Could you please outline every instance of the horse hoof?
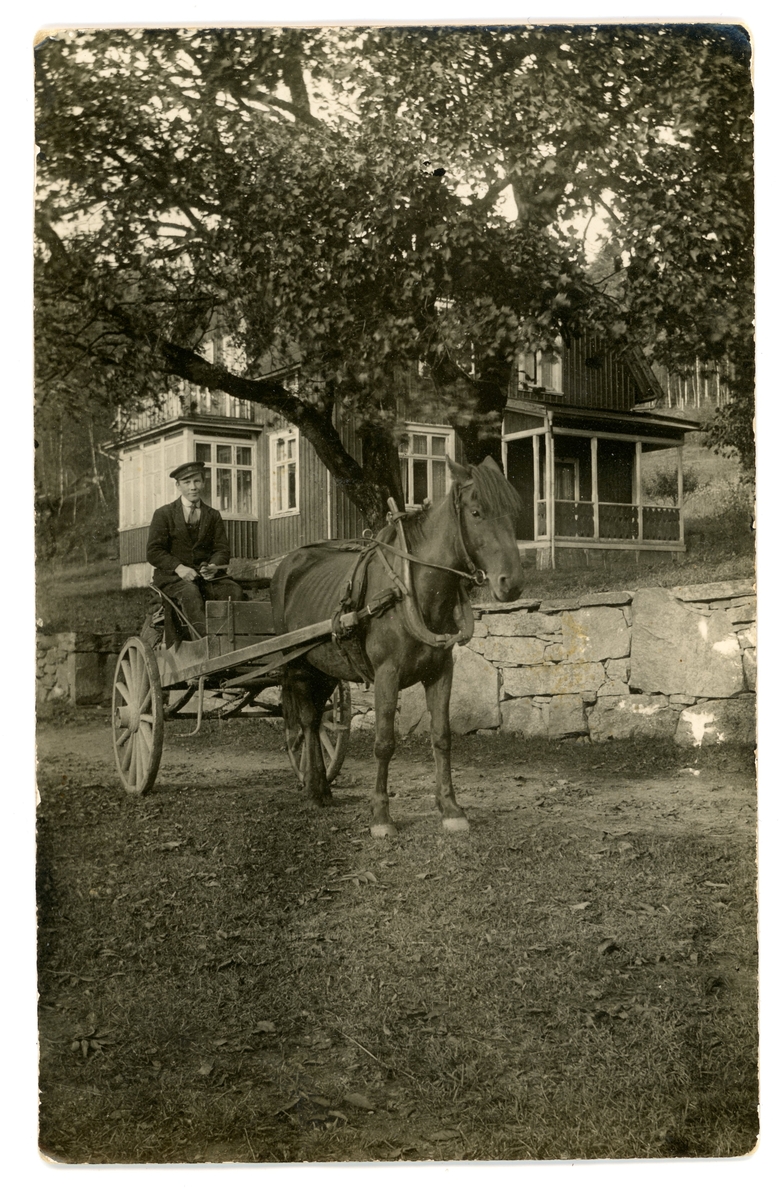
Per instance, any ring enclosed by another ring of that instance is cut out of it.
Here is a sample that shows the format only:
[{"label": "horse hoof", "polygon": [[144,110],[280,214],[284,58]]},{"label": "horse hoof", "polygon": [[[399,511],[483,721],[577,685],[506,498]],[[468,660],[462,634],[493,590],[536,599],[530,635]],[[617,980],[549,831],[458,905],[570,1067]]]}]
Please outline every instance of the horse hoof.
[{"label": "horse hoof", "polygon": [[384,823],[371,825],[370,830],[372,837],[379,838],[390,837],[395,835],[397,831],[393,823]]},{"label": "horse hoof", "polygon": [[455,817],[443,818],[442,823],[445,830],[451,833],[465,833],[469,832],[469,824],[466,817]]}]

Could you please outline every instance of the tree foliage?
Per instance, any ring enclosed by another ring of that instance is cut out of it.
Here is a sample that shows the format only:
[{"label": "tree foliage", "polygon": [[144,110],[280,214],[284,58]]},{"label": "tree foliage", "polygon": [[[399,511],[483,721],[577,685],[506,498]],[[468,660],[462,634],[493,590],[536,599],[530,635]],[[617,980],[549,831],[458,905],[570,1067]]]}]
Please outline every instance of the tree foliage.
[{"label": "tree foliage", "polygon": [[[752,222],[751,101],[747,35],[735,26],[629,26],[326,29],[97,30],[51,37],[37,51],[39,175],[39,374],[42,399],[82,390],[121,406],[163,387],[169,374],[261,402],[297,425],[368,518],[378,520],[388,494],[399,496],[395,397],[400,368],[424,360],[469,448],[498,417],[516,348],[544,348],[589,328],[620,346],[635,340],[671,368],[729,355],[739,396],[752,395]],[[241,342],[248,368],[241,374],[210,364],[198,351],[216,312]],[[311,385],[295,396],[279,383],[257,379],[261,364],[286,361],[300,355]],[[348,453],[331,419],[338,401],[365,437],[362,466]],[[585,223],[603,229],[602,274],[586,253]],[[461,365],[465,342],[473,343],[479,374],[470,379]]]}]

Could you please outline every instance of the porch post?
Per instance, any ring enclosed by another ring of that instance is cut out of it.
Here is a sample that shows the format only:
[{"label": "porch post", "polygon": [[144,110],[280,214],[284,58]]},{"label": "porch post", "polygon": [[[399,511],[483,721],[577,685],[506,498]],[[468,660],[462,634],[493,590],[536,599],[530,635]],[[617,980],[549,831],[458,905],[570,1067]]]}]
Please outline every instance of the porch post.
[{"label": "porch post", "polygon": [[591,437],[591,480],[592,484],[591,493],[593,512],[594,531],[593,536],[596,540],[600,537],[599,520],[598,474],[598,441],[597,437]]},{"label": "porch post", "polygon": [[677,473],[679,524],[679,538],[680,542],[684,542],[684,523],[683,502],[684,498],[683,477],[683,453],[684,447],[681,442],[677,449]]},{"label": "porch post", "polygon": [[644,537],[643,526],[643,507],[642,484],[642,442],[637,440],[635,444],[635,449],[636,453],[635,460],[636,500],[638,519],[638,540],[642,542]]},{"label": "porch post", "polygon": [[554,493],[554,447],[551,420],[547,412],[545,431],[545,479],[547,522],[547,530],[550,546],[550,567],[555,568],[555,516]]},{"label": "porch post", "polygon": [[533,530],[534,540],[537,540],[539,535],[539,512],[538,508],[540,491],[540,468],[539,461],[540,447],[539,434],[534,434],[532,439],[533,451],[533,487],[534,499]]}]

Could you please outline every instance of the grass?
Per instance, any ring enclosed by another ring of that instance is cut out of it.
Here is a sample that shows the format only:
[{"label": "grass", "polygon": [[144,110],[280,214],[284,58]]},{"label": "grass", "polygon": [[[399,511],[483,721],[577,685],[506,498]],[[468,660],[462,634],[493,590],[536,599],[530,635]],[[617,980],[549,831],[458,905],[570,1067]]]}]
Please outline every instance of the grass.
[{"label": "grass", "polygon": [[[668,745],[551,746],[477,737],[456,739],[456,768],[474,780],[470,838],[445,838],[429,811],[429,748],[414,739],[401,749],[404,786],[395,804],[409,813],[394,844],[367,837],[365,800],[348,763],[334,808],[305,812],[289,772],[264,767],[254,786],[213,785],[195,769],[167,776],[149,797],[131,800],[101,771],[84,782],[60,770],[42,773],[40,820],[41,1143],[46,1152],[66,1162],[328,1161],[728,1156],[750,1153],[756,1138],[755,869],[752,829],[680,820],[653,821],[645,807],[651,781],[677,779],[663,790],[675,805],[679,765],[694,758]],[[280,751],[278,732],[239,722],[208,730],[198,749],[205,762],[222,747],[265,756]],[[718,747],[699,759],[718,790],[734,779],[753,780],[750,757]],[[354,764],[371,760],[370,742],[360,735],[351,744]]]}]

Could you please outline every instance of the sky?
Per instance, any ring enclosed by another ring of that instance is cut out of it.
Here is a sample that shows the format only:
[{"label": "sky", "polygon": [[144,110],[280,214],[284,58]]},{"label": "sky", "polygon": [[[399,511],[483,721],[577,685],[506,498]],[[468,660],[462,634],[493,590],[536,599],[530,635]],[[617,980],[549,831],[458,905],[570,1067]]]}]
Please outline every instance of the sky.
[{"label": "sky", "polygon": [[[719,1200],[745,1190],[761,1200],[779,1187],[777,1143],[783,1123],[778,951],[772,949],[781,918],[781,805],[777,756],[781,641],[775,620],[780,568],[778,476],[782,432],[776,347],[780,339],[779,134],[779,51],[783,29],[778,5],[752,0],[728,12],[699,0],[671,0],[657,8],[642,0],[542,4],[528,14],[518,5],[497,0],[491,8],[466,3],[360,0],[325,5],[294,0],[285,5],[234,0],[230,6],[194,0],[118,3],[113,0],[62,0],[54,6],[33,0],[4,12],[4,134],[3,139],[5,242],[4,266],[5,398],[11,424],[6,434],[6,578],[3,598],[5,667],[0,700],[5,749],[4,780],[6,863],[1,877],[6,925],[4,1006],[6,1054],[3,1099],[3,1174],[12,1195],[39,1195],[50,1189],[62,1200],[95,1195],[163,1197],[213,1195],[216,1186],[230,1189],[231,1197],[318,1194],[320,1200],[366,1195],[369,1190],[380,1200],[403,1189],[416,1195],[442,1188],[454,1200],[488,1187],[498,1199],[528,1191],[534,1196],[623,1197],[691,1196],[695,1190]],[[762,1029],[762,1141],[756,1156],[741,1161],[652,1163],[407,1166],[394,1169],[340,1165],[274,1169],[230,1168],[65,1168],[42,1164],[35,1149],[34,900],[32,877],[34,798],[32,721],[34,688],[33,667],[31,353],[31,274],[33,153],[31,51],[36,31],[51,25],[195,23],[377,21],[473,21],[522,19],[704,19],[744,23],[753,35],[757,103],[759,222],[758,386],[761,777]]]}]

